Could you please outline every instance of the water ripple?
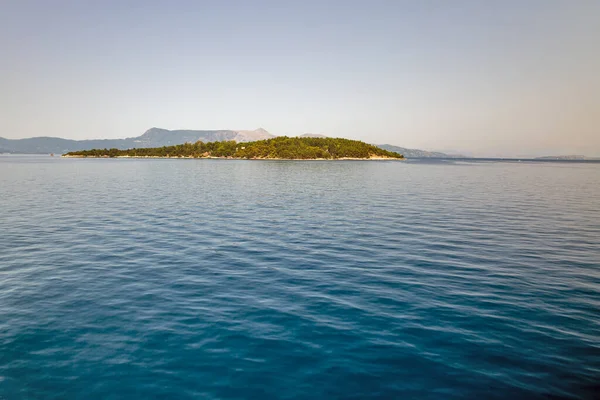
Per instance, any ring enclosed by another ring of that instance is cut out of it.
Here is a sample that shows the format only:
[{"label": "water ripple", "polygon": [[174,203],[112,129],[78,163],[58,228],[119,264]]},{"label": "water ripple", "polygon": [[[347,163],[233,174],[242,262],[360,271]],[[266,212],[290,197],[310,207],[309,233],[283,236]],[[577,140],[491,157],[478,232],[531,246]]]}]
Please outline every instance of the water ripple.
[{"label": "water ripple", "polygon": [[27,398],[295,398],[414,398],[423,399],[538,398],[593,399],[599,391],[600,369],[600,164],[525,163],[271,162],[208,160],[87,160],[13,156],[0,159],[0,399]]}]

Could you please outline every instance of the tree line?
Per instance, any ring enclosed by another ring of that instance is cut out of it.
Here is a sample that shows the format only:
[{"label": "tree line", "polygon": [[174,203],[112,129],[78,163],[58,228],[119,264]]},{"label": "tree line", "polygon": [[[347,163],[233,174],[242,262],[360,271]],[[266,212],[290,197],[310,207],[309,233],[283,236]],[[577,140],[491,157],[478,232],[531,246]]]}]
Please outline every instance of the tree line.
[{"label": "tree line", "polygon": [[71,156],[92,157],[118,157],[122,156],[137,157],[189,157],[193,158],[216,157],[254,159],[326,159],[384,157],[400,159],[404,157],[399,153],[388,151],[360,141],[340,138],[309,138],[287,137],[283,136],[270,139],[243,143],[232,141],[205,142],[187,143],[178,145],[153,148],[136,148],[124,150],[114,149],[95,149],[71,152],[65,155]]}]

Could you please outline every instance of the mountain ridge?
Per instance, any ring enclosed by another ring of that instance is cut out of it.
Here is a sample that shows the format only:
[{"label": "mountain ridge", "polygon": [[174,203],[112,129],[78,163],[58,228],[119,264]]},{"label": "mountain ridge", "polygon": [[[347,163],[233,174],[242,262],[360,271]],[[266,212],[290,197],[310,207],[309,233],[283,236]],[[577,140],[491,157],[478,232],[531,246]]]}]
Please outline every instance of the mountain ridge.
[{"label": "mountain ridge", "polygon": [[[247,142],[269,139],[278,137],[261,128],[250,130],[230,130],[226,129],[216,130],[170,130],[156,127],[152,127],[139,136],[120,139],[95,139],[77,140],[43,136],[21,139],[8,139],[0,137],[0,153],[33,154],[63,154],[68,152],[95,149],[113,148],[121,150],[136,148],[151,148],[176,145],[185,143],[226,141]],[[454,156],[439,152],[432,152],[415,149],[410,149],[386,144],[376,145],[382,149],[402,154],[408,158],[459,158],[463,156]],[[297,137],[327,138],[323,135],[306,133]]]},{"label": "mountain ridge", "polygon": [[267,139],[276,137],[260,127],[254,131],[232,130],[170,130],[154,127],[147,130],[140,136],[121,139],[95,139],[77,140],[43,136],[21,139],[8,139],[0,137],[0,150],[7,153],[36,154],[45,154],[54,153],[61,154],[73,151],[77,151],[95,148],[114,148],[122,150],[132,148],[144,148],[168,146],[198,141],[209,142],[232,140],[239,142],[244,142]]}]

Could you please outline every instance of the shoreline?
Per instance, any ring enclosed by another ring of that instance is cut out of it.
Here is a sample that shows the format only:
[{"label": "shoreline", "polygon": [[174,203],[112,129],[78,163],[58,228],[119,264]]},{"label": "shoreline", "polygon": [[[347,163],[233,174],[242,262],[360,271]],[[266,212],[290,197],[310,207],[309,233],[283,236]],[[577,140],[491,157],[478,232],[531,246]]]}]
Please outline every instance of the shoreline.
[{"label": "shoreline", "polygon": [[121,158],[144,159],[210,159],[233,160],[257,160],[294,161],[395,161],[403,161],[406,159],[404,158],[382,157],[378,156],[366,158],[354,158],[350,157],[334,158],[320,158],[304,159],[282,158],[252,158],[230,157],[226,157],[206,156],[202,157],[178,156],[117,156],[113,157],[105,156],[93,156],[71,155],[61,155],[61,158],[89,158],[98,159]]}]

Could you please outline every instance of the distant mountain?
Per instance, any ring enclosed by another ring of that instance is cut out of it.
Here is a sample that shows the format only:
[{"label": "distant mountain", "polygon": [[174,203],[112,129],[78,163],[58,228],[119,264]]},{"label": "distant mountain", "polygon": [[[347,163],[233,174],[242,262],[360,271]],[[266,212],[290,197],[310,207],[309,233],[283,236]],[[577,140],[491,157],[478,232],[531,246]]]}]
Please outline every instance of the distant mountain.
[{"label": "distant mountain", "polygon": [[327,136],[319,134],[306,133],[301,135],[300,135],[297,137],[304,138],[327,138]]},{"label": "distant mountain", "polygon": [[0,152],[13,153],[45,154],[52,153],[61,154],[73,151],[92,149],[116,148],[120,149],[160,147],[199,141],[210,142],[228,140],[234,140],[238,142],[245,142],[271,138],[275,137],[262,128],[252,131],[216,130],[169,130],[157,128],[151,128],[142,135],[137,137],[121,139],[85,140],[73,140],[50,137],[37,137],[25,139],[10,139],[0,138]]},{"label": "distant mountain", "polygon": [[377,146],[383,149],[401,154],[406,158],[468,158],[461,155],[450,155],[445,153],[437,152],[432,152],[416,149],[410,149],[392,145],[386,144]]},{"label": "distant mountain", "polygon": [[[75,151],[94,149],[108,149],[115,148],[120,150],[136,148],[153,148],[176,145],[186,143],[194,143],[198,141],[209,142],[232,140],[239,142],[249,142],[274,138],[275,136],[261,128],[254,130],[169,130],[157,128],[151,128],[140,136],[122,139],[73,140],[51,137],[38,137],[23,139],[10,139],[0,138],[0,153],[59,154]],[[443,153],[404,148],[386,144],[377,147],[402,154],[407,158],[461,158],[464,156],[454,156]],[[327,138],[323,135],[307,133],[297,136],[303,138]]]},{"label": "distant mountain", "polygon": [[232,139],[238,142],[245,142],[261,140],[270,139],[276,136],[271,134],[263,128],[260,128],[255,130],[251,131],[246,130],[236,131],[237,135]]}]

